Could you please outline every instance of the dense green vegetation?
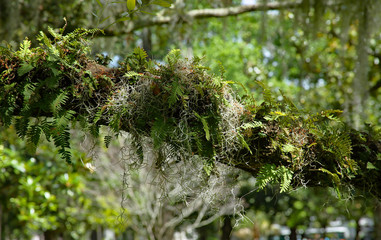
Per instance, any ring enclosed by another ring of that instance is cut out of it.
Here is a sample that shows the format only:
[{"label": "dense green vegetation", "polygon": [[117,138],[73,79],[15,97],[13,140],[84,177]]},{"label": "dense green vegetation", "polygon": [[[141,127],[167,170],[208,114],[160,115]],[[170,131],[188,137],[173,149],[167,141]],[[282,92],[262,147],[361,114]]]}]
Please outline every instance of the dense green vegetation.
[{"label": "dense green vegetation", "polygon": [[[256,183],[245,185],[242,192],[266,188],[270,182],[279,187],[278,192],[284,194],[294,188],[305,186],[333,187],[340,198],[362,194],[370,194],[378,200],[381,196],[381,147],[379,91],[379,33],[369,26],[375,21],[376,1],[346,1],[330,6],[318,1],[291,1],[283,5],[270,1],[264,2],[283,10],[268,13],[262,8],[257,7],[247,13],[230,16],[234,9],[241,9],[241,1],[206,2],[190,1],[182,5],[180,1],[169,8],[165,1],[114,3],[99,0],[91,4],[73,0],[67,5],[62,3],[63,15],[69,19],[59,23],[47,23],[32,17],[39,24],[30,29],[12,28],[3,39],[20,41],[20,48],[2,43],[0,61],[0,125],[13,128],[26,145],[27,157],[8,148],[9,140],[5,139],[3,161],[8,164],[20,164],[24,161],[43,175],[54,175],[28,159],[40,151],[46,140],[53,143],[63,161],[54,156],[48,160],[69,168],[62,172],[75,173],[86,165],[78,160],[78,150],[74,141],[80,132],[88,134],[102,145],[111,146],[127,134],[129,154],[135,160],[127,169],[149,165],[165,179],[173,179],[173,168],[189,169],[192,163],[200,163],[198,178],[208,185],[213,178],[222,175],[221,164],[243,170],[256,177]],[[281,215],[270,220],[284,223],[294,230],[309,221],[305,208],[316,217],[325,214],[315,206],[324,205],[324,195],[315,194],[317,200],[304,204],[310,192],[297,191],[271,210],[289,212],[286,220]],[[49,214],[36,212],[37,223],[27,225],[31,231],[56,229],[59,220],[48,218]],[[133,214],[132,221],[147,222],[145,236],[161,240],[160,222],[148,221]],[[94,53],[106,51],[110,54],[126,54],[124,59],[117,68],[107,67],[108,59]],[[97,224],[104,226],[109,220],[94,223],[82,216],[85,229],[96,228]],[[262,202],[254,201],[253,212],[258,215],[269,210],[268,206],[262,207]],[[14,22],[2,20],[1,26],[23,25],[27,20]],[[135,192],[130,192],[129,207],[140,201]],[[203,13],[191,9],[211,8],[206,25]],[[224,9],[233,6],[229,14],[217,16],[213,10]],[[182,221],[170,226],[171,233],[180,226],[193,225]],[[326,216],[341,215],[332,208],[327,208]],[[2,179],[18,178],[19,172],[15,171]],[[323,216],[319,221],[324,227],[331,218]],[[23,40],[17,36],[34,35],[39,37]],[[92,178],[79,171],[84,183]],[[142,181],[136,176],[148,174],[143,171],[128,181]],[[156,201],[164,196],[148,196],[142,197]],[[27,2],[22,1],[19,10],[30,7]],[[45,16],[51,16],[52,10],[40,11]],[[35,5],[37,11],[50,1]],[[165,204],[177,206],[176,199]],[[127,36],[124,41],[111,36]],[[9,156],[20,159],[19,163],[13,162]],[[20,189],[28,190],[24,183],[20,183]],[[75,5],[76,12],[66,11]],[[46,25],[62,28],[55,31]],[[87,232],[77,229],[78,236]],[[10,198],[5,198],[4,204],[10,204]],[[22,195],[21,190],[15,190],[15,195]],[[195,222],[203,222],[197,217],[193,216]],[[174,220],[179,212],[172,212]],[[36,198],[31,204],[40,204]],[[181,48],[168,52],[168,48]],[[191,181],[186,177],[182,177],[182,181]],[[96,42],[91,46],[89,38]],[[48,192],[52,196],[60,193]]]}]

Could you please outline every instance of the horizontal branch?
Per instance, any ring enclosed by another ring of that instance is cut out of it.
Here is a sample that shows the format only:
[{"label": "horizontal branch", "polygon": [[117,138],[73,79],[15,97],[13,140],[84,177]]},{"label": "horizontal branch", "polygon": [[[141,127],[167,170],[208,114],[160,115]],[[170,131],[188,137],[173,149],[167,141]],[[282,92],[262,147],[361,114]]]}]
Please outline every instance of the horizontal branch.
[{"label": "horizontal branch", "polygon": [[[300,8],[302,5],[302,1],[296,1],[292,2],[273,2],[253,4],[222,8],[206,9],[199,9],[191,10],[187,12],[182,12],[180,15],[175,13],[174,15],[170,16],[156,16],[147,18],[143,17],[128,22],[126,27],[117,31],[105,29],[105,36],[118,36],[131,33],[137,30],[148,27],[157,26],[176,23],[181,22],[190,22],[193,20],[211,18],[223,18],[232,16],[236,16],[247,13],[260,11],[283,10]],[[337,6],[341,4],[341,1],[329,1],[325,3],[326,8],[327,7]]]},{"label": "horizontal branch", "polygon": [[27,39],[18,52],[1,49],[0,64],[0,125],[8,126],[13,122],[20,137],[24,137],[29,144],[38,145],[41,134],[53,140],[63,158],[70,162],[70,128],[72,122],[79,122],[82,130],[98,137],[100,125],[110,127],[110,134],[103,139],[106,145],[123,131],[131,133],[133,149],[143,162],[142,139],[150,139],[157,152],[156,166],[160,168],[170,161],[203,161],[207,173],[212,175],[215,161],[242,169],[261,179],[264,185],[269,182],[279,182],[282,189],[287,190],[289,186],[315,186],[356,188],[362,191],[371,193],[381,200],[381,148],[380,133],[372,130],[366,133],[351,129],[337,118],[339,111],[325,111],[315,114],[309,114],[296,108],[285,95],[282,102],[278,102],[269,89],[262,83],[257,84],[264,89],[264,103],[257,105],[256,101],[249,97],[244,101],[237,99],[229,83],[208,74],[197,58],[189,62],[180,59],[179,51],[172,51],[166,58],[169,64],[153,67],[146,59],[147,55],[140,47],[127,57],[121,68],[113,69],[97,64],[85,54],[83,43],[84,34],[78,31],[78,40],[73,33],[67,37],[57,36],[54,47],[47,37],[43,39],[42,47],[30,49]]},{"label": "horizontal branch", "polygon": [[263,3],[254,4],[223,8],[211,9],[202,9],[192,10],[185,12],[180,15],[166,16],[156,16],[145,19],[146,18],[141,18],[128,23],[126,28],[122,31],[113,31],[105,30],[105,36],[117,36],[130,33],[139,29],[147,27],[156,26],[172,23],[175,23],[179,21],[189,21],[197,19],[212,18],[220,18],[232,16],[236,16],[242,14],[250,12],[262,11],[279,10],[291,9],[299,7],[301,3],[299,0],[295,2],[272,2],[263,4]]}]

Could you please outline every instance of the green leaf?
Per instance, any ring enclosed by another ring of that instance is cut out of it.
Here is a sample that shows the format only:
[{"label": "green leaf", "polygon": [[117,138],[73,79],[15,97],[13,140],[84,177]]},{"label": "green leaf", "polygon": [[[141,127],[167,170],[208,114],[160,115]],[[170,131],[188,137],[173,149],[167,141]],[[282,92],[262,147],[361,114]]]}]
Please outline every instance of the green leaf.
[{"label": "green leaf", "polygon": [[167,1],[163,0],[156,0],[151,3],[157,5],[158,5],[162,7],[169,8],[171,5],[171,3]]},{"label": "green leaf", "polygon": [[104,22],[112,16],[109,16],[105,18],[100,21],[100,24]]},{"label": "green leaf", "polygon": [[282,151],[286,153],[289,153],[295,151],[296,147],[291,144],[284,144],[282,147]]},{"label": "green leaf", "polygon": [[112,136],[105,136],[104,139],[105,144],[106,148],[108,148],[111,142],[112,138]]},{"label": "green leaf", "polygon": [[134,11],[135,7],[136,1],[134,0],[127,0],[127,6],[128,10],[132,11],[133,9]]},{"label": "green leaf", "polygon": [[238,133],[238,136],[241,143],[250,153],[251,155],[252,153],[252,152],[249,146],[242,135],[243,134]]},{"label": "green leaf", "polygon": [[373,169],[377,170],[379,169],[375,166],[373,166],[375,165],[370,162],[367,162],[367,169]]},{"label": "green leaf", "polygon": [[19,71],[17,71],[19,76],[22,76],[29,72],[34,68],[31,64],[23,63],[22,65],[21,63],[21,67],[17,70]]},{"label": "green leaf", "polygon": [[102,9],[103,5],[100,0],[96,0],[98,4]]},{"label": "green leaf", "polygon": [[195,116],[198,118],[199,118],[203,125],[203,128],[205,132],[206,136],[205,136],[208,141],[210,140],[210,134],[208,125],[205,117],[201,117],[197,112],[194,112]]},{"label": "green leaf", "polygon": [[120,22],[129,20],[132,18],[128,17],[123,17],[118,19],[117,18],[116,22]]}]

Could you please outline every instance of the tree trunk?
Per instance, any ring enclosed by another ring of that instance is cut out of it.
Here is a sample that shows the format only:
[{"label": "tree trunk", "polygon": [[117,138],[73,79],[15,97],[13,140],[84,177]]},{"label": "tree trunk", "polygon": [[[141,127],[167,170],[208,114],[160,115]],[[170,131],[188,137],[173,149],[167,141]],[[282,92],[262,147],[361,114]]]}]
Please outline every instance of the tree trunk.
[{"label": "tree trunk", "polygon": [[374,234],[375,240],[380,240],[381,238],[381,201],[377,201],[376,204],[377,204],[374,213]]},{"label": "tree trunk", "polygon": [[143,29],[142,33],[143,49],[147,52],[148,56],[148,58],[152,58],[152,36],[150,28],[149,29],[148,27]]},{"label": "tree trunk", "polygon": [[0,204],[0,240],[2,240],[2,219],[3,213],[2,215],[3,211],[2,213],[3,208],[2,210],[3,207],[1,203]]},{"label": "tree trunk", "polygon": [[366,109],[367,105],[367,101],[369,93],[369,83],[368,74],[369,70],[368,53],[369,39],[370,33],[369,18],[368,1],[365,0],[360,2],[361,9],[359,23],[358,36],[358,43],[356,47],[357,60],[355,68],[355,76],[353,80],[352,87],[352,107],[353,127],[358,130],[362,127],[366,118],[364,109]]},{"label": "tree trunk", "polygon": [[209,226],[207,225],[205,226],[203,226],[196,229],[198,234],[198,240],[207,240],[208,236],[208,232],[207,231]]},{"label": "tree trunk", "polygon": [[56,230],[49,230],[45,232],[44,233],[44,240],[58,240],[59,238],[59,232]]},{"label": "tree trunk", "polygon": [[233,227],[232,229],[231,216],[225,216],[224,221],[222,228],[222,233],[221,240],[230,240],[231,235],[232,231]]},{"label": "tree trunk", "polygon": [[359,223],[360,219],[356,219],[356,229],[355,240],[360,240],[359,231],[360,233],[361,227]]},{"label": "tree trunk", "polygon": [[297,231],[296,233],[297,228],[295,227],[291,227],[290,229],[291,231],[290,236],[290,240],[297,240]]}]

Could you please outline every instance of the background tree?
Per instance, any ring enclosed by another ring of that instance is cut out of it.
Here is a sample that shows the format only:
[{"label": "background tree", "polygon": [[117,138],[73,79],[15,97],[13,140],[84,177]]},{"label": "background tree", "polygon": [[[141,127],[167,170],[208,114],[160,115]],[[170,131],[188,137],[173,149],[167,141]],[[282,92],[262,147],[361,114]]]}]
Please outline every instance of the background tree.
[{"label": "background tree", "polygon": [[78,151],[73,151],[73,160],[74,164],[70,166],[60,160],[53,146],[47,143],[42,144],[37,150],[35,154],[31,154],[23,142],[19,140],[13,128],[6,130],[2,128],[0,156],[2,167],[1,183],[0,239],[29,239],[34,235],[43,235],[45,239],[57,239],[61,237],[68,239],[83,239],[93,231],[103,228],[112,229],[117,232],[121,229],[125,228],[126,224],[121,224],[116,220],[120,213],[118,201],[119,197],[115,192],[110,191],[115,183],[115,176],[106,176],[102,172],[103,177],[96,173],[91,172],[85,167],[90,165],[83,165],[81,161],[89,161],[85,153]]}]

